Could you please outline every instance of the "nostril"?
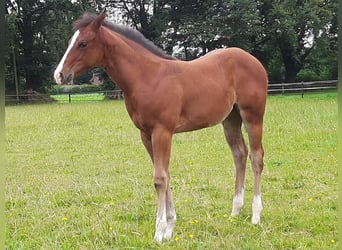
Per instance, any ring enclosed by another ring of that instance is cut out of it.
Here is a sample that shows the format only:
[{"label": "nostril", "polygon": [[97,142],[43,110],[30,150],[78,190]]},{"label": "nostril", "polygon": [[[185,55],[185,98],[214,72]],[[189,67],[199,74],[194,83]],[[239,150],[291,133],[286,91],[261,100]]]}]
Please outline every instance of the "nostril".
[{"label": "nostril", "polygon": [[73,77],[73,73],[71,73],[65,74],[60,71],[58,72],[56,69],[54,76],[55,80],[58,85],[72,83]]},{"label": "nostril", "polygon": [[62,83],[64,76],[62,72],[58,72],[57,69],[54,74],[54,77],[57,84],[62,84]]},{"label": "nostril", "polygon": [[61,71],[58,75],[59,78],[62,82],[64,77],[62,72]]}]

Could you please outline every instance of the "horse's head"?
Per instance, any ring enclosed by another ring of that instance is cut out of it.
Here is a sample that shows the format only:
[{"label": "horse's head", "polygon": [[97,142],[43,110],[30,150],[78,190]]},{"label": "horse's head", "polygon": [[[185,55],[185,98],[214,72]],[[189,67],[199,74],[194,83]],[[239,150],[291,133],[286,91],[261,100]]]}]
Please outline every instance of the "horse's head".
[{"label": "horse's head", "polygon": [[67,84],[72,82],[73,78],[85,72],[93,67],[100,66],[100,62],[103,56],[103,51],[98,47],[102,45],[99,41],[98,31],[103,22],[106,15],[104,10],[102,13],[98,15],[95,19],[91,21],[86,25],[81,28],[77,29],[76,31],[70,40],[68,47],[65,53],[57,67],[54,73],[54,77],[57,84]]}]

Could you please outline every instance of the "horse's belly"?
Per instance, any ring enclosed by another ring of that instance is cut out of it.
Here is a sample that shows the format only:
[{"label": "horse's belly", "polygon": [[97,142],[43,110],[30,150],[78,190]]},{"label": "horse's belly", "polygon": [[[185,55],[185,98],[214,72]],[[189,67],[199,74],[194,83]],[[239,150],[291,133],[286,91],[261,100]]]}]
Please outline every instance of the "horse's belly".
[{"label": "horse's belly", "polygon": [[219,106],[205,106],[199,105],[195,108],[188,110],[188,112],[183,112],[180,117],[175,129],[175,132],[184,132],[196,130],[212,126],[220,123],[227,118],[232,109],[233,103],[229,104],[222,104]]}]

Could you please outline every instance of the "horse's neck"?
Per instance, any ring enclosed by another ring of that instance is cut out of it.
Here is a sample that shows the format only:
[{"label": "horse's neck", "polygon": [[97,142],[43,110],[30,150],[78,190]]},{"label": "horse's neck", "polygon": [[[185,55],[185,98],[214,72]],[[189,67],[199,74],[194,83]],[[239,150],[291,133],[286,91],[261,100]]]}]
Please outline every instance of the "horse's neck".
[{"label": "horse's neck", "polygon": [[105,39],[105,54],[106,58],[104,67],[107,72],[115,83],[124,91],[125,95],[128,95],[135,90],[142,87],[141,84],[150,84],[152,80],[156,75],[162,64],[162,59],[154,55],[137,44],[136,44],[128,39],[123,38],[120,36],[113,39]]}]

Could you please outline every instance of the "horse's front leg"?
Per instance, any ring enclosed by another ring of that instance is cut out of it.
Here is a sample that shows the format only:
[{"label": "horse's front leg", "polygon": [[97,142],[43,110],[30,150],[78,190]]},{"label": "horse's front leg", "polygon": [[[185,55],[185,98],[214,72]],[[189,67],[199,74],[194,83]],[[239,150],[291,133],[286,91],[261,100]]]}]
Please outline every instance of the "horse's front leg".
[{"label": "horse's front leg", "polygon": [[[158,197],[158,203],[156,223],[156,230],[154,238],[155,241],[161,243],[163,239],[169,239],[172,237],[175,224],[176,220],[176,214],[174,209],[170,187],[169,162],[171,150],[172,132],[162,128],[158,128],[153,131],[150,141],[147,135],[142,135],[143,142],[150,154],[153,162],[154,168],[154,184]],[[152,146],[152,149],[148,148]]]},{"label": "horse's front leg", "polygon": [[174,207],[172,195],[170,185],[170,179],[169,177],[168,189],[167,187],[166,198],[166,205],[167,223],[167,227],[164,234],[164,239],[171,239],[173,235],[174,228],[176,223],[176,213]]}]

